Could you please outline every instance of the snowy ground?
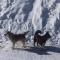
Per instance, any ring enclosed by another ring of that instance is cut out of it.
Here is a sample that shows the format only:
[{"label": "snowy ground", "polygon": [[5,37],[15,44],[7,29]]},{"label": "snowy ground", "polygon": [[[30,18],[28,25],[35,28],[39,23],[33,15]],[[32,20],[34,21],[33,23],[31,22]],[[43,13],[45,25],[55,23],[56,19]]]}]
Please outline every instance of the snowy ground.
[{"label": "snowy ground", "polygon": [[3,51],[2,49],[0,52],[0,60],[59,60],[60,56],[60,48],[56,47],[49,46],[45,46],[44,50],[43,48],[36,48],[32,47],[29,49],[22,49],[16,48],[13,50]]}]

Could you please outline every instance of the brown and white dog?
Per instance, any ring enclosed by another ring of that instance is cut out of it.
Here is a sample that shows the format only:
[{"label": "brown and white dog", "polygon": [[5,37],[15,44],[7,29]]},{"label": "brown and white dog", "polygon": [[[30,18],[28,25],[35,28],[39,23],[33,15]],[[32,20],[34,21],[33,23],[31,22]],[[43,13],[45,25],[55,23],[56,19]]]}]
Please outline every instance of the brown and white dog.
[{"label": "brown and white dog", "polygon": [[25,47],[26,37],[25,38],[26,34],[30,31],[25,32],[21,34],[15,34],[9,31],[7,31],[6,34],[3,34],[10,39],[13,44],[13,49],[15,45],[15,44],[17,41],[21,41],[23,43],[23,47]]},{"label": "brown and white dog", "polygon": [[35,33],[34,38],[34,47],[36,42],[37,42],[37,47],[39,43],[41,47],[45,45],[46,41],[50,38],[52,37],[50,36],[49,32],[46,32],[46,34],[42,36],[38,34],[41,33],[39,34],[43,33],[39,30],[38,29]]}]

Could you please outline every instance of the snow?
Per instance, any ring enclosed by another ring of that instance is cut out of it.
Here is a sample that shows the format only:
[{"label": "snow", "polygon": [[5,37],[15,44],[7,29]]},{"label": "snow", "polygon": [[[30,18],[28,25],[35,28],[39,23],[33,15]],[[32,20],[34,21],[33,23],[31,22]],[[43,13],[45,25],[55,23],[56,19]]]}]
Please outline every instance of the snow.
[{"label": "snow", "polygon": [[22,49],[18,49],[5,51],[0,51],[0,60],[3,60],[1,59],[6,60],[29,60],[27,59],[32,60],[58,60],[60,57],[60,48],[54,47],[49,47],[47,45],[45,49],[39,48],[33,48],[33,47],[30,49],[24,49],[26,50]]},{"label": "snow", "polygon": [[[33,10],[32,16],[33,14],[32,19],[32,23],[34,27],[35,32],[36,30],[37,28],[37,30],[43,28],[41,27],[43,25],[41,23],[42,23],[41,19],[42,20],[40,16],[41,16],[42,12],[42,9],[41,4],[42,0],[36,0],[33,6],[34,7]],[[40,24],[41,24],[42,25],[40,27],[37,26]],[[39,4],[39,2],[40,2],[40,3]],[[39,9],[39,7],[40,7],[40,8]],[[37,24],[38,22],[38,25]]]}]

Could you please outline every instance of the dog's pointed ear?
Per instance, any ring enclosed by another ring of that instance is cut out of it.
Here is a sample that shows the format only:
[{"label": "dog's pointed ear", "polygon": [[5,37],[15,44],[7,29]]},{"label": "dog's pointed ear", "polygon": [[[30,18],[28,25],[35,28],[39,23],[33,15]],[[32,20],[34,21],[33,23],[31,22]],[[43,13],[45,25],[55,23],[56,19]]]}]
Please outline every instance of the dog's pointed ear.
[{"label": "dog's pointed ear", "polygon": [[6,30],[6,34],[8,31],[9,30]]},{"label": "dog's pointed ear", "polygon": [[6,34],[8,31],[9,30],[5,30],[4,34]]}]

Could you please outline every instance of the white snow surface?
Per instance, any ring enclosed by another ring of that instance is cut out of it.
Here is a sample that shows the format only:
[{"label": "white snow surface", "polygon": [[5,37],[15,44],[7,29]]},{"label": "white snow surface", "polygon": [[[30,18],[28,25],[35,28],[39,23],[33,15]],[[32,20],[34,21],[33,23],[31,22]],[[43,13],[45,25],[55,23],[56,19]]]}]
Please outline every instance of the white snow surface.
[{"label": "white snow surface", "polygon": [[35,48],[28,49],[24,49],[26,50],[22,49],[10,50],[6,51],[8,50],[4,50],[0,51],[0,60],[59,60],[60,58],[60,49],[59,51],[60,48],[52,47],[50,47],[46,46],[48,47],[44,49],[35,49],[37,48],[33,49]]}]

